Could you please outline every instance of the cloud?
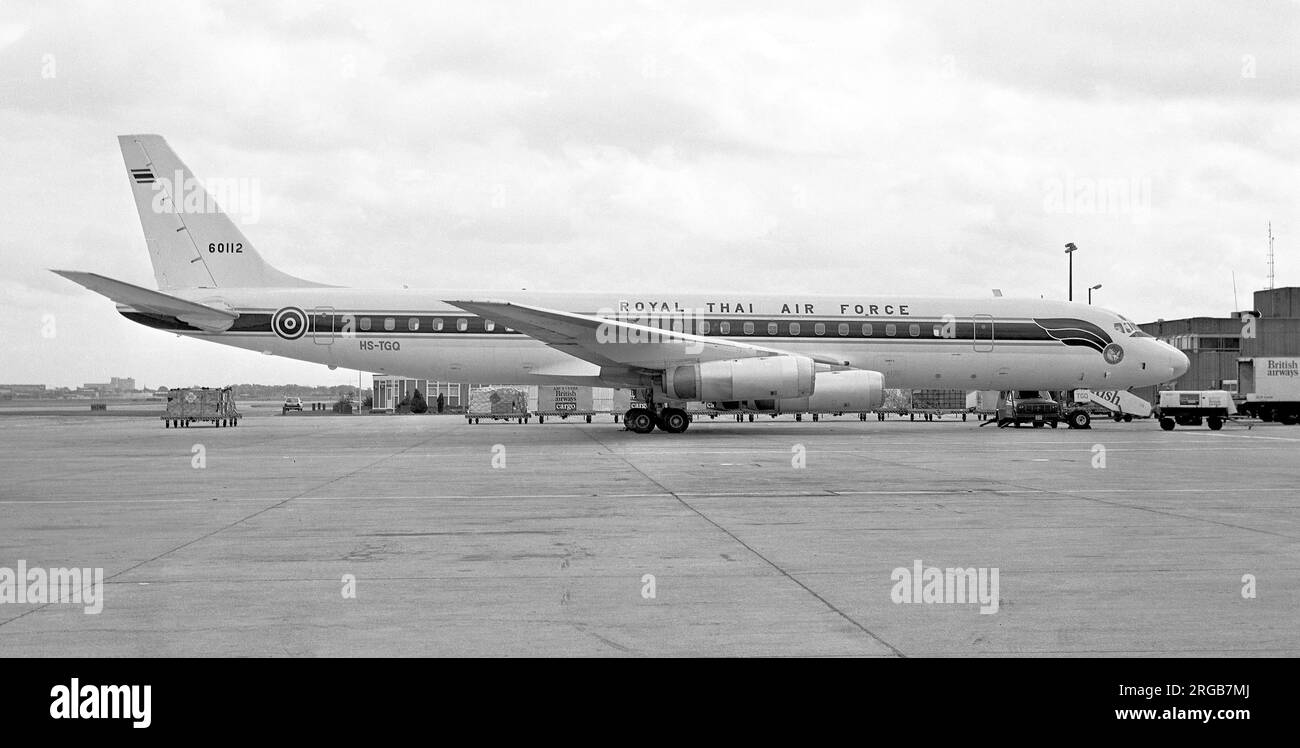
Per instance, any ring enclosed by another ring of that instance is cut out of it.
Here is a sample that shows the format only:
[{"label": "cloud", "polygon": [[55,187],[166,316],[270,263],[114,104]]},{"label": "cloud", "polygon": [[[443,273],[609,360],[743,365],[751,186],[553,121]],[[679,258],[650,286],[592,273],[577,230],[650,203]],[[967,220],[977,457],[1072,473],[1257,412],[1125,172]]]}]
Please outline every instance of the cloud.
[{"label": "cloud", "polygon": [[[731,4],[639,3],[211,3],[181,0],[124,4],[11,2],[0,26],[0,136],[0,198],[6,207],[3,337],[16,343],[0,370],[0,380],[35,379],[64,370],[76,382],[155,371],[169,382],[198,381],[236,365],[252,379],[278,377],[286,363],[188,342],[181,356],[155,355],[178,341],[117,319],[110,306],[44,271],[51,266],[90,270],[149,285],[152,275],[113,136],[121,132],[161,132],[199,176],[257,180],[259,219],[243,230],[269,260],[293,274],[346,285],[496,288],[973,295],[1064,296],[1064,242],[1077,242],[1077,286],[1102,282],[1104,303],[1136,319],[1225,313],[1232,271],[1243,290],[1263,285],[1266,222],[1284,239],[1297,231],[1300,66],[1295,3],[1242,5],[1069,2]],[[29,323],[57,302],[95,333],[56,353]],[[299,381],[349,381],[350,374],[305,366],[291,370]],[[1128,197],[1100,204],[1087,195],[1128,184]]]}]

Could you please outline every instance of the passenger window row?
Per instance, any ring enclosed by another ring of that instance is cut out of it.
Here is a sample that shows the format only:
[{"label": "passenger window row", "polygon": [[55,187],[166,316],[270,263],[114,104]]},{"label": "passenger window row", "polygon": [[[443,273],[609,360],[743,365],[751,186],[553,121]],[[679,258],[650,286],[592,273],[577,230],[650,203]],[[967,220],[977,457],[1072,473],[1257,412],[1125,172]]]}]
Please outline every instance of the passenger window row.
[{"label": "passenger window row", "polygon": [[[418,317],[406,317],[406,327],[409,332],[416,332],[426,328],[439,333],[445,330],[448,323],[441,317],[426,318]],[[359,331],[372,331],[377,325],[387,332],[396,331],[399,318],[362,316],[357,318]],[[886,323],[882,326],[874,323],[861,323],[860,337],[876,337],[881,331],[885,337],[897,337],[900,332],[898,323]],[[733,323],[729,321],[716,322],[717,335],[724,336],[732,335]],[[842,322],[834,325],[834,333],[840,337],[849,337],[852,331],[850,324]],[[452,323],[456,331],[465,333],[469,328],[469,318],[457,316]],[[738,325],[742,335],[754,335],[758,329],[753,321],[746,321]],[[799,322],[788,322],[786,328],[789,336],[801,336],[804,326]],[[713,332],[714,324],[708,321],[699,321],[696,333],[708,336]],[[781,335],[781,325],[777,322],[767,322],[764,328],[767,336]],[[812,334],[820,337],[828,334],[828,324],[816,321],[812,326]],[[911,323],[905,326],[905,334],[911,337],[921,337],[921,324]],[[493,320],[483,320],[483,329],[487,332],[494,332],[498,328]],[[934,337],[943,337],[941,326],[936,324],[931,331]],[[504,331],[511,332],[511,328],[503,327]]]},{"label": "passenger window row", "polygon": [[[357,318],[357,323],[359,331],[370,331],[376,328],[376,324],[382,326],[382,330],[390,332],[397,329],[397,318],[393,317],[373,318],[369,316],[362,316]],[[440,332],[446,329],[446,323],[442,317],[429,318],[409,317],[406,321],[406,329],[411,332],[419,332],[427,321],[428,329],[436,332]],[[454,319],[454,326],[457,331],[464,332],[469,329],[469,318],[459,317]],[[497,329],[495,322],[491,320],[484,320],[483,329],[487,332],[493,332]],[[511,328],[503,328],[508,332]]]},{"label": "passenger window row", "polygon": [[[883,326],[883,335],[887,337],[895,337],[899,335],[899,324],[886,322]],[[717,334],[724,336],[732,334],[733,323],[729,321],[717,322]],[[874,337],[877,333],[876,325],[872,323],[863,323],[860,328],[862,337]],[[837,323],[834,332],[841,337],[849,337],[852,329],[849,323]],[[698,322],[697,334],[709,336],[713,329],[713,324],[708,321]],[[800,322],[790,322],[786,328],[789,336],[800,336],[803,328]],[[911,337],[921,337],[921,324],[911,323],[905,326],[907,335]],[[767,336],[777,336],[782,332],[778,322],[768,322],[765,327]],[[815,336],[826,336],[828,329],[827,324],[822,322],[813,323],[812,331]],[[740,331],[745,335],[754,335],[756,330],[755,323],[747,321],[740,324]],[[934,337],[943,337],[941,327],[934,324],[932,332]]]}]

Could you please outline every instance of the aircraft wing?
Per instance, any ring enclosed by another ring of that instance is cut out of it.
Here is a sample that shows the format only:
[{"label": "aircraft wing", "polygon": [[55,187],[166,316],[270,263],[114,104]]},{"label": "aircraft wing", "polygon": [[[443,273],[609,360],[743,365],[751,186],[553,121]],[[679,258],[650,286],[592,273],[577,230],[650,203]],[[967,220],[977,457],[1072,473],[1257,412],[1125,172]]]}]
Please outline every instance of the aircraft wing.
[{"label": "aircraft wing", "polygon": [[139,312],[175,317],[195,327],[212,332],[225,331],[240,316],[236,313],[211,307],[93,273],[77,271],[50,270],[55,273],[102,295],[121,305],[127,306]]},{"label": "aircraft wing", "polygon": [[[496,321],[579,359],[601,366],[662,370],[674,365],[743,358],[790,355],[789,351],[637,324],[621,320],[561,311],[497,300],[446,300],[445,302],[485,318]],[[845,363],[813,357],[816,362],[837,365]]]}]

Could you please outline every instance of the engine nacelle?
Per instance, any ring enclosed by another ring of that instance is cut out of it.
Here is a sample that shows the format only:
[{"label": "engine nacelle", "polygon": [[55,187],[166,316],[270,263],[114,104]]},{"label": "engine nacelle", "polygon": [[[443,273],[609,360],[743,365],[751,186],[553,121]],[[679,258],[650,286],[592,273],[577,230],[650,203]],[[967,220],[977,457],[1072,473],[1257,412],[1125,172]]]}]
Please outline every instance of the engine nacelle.
[{"label": "engine nacelle", "polygon": [[670,367],[664,372],[663,389],[669,399],[693,401],[734,401],[807,397],[814,393],[814,362],[807,357],[788,355],[703,362],[698,364]]},{"label": "engine nacelle", "polygon": [[815,388],[812,396],[780,399],[779,410],[786,413],[800,413],[804,412],[821,413],[862,412],[874,410],[880,407],[884,400],[883,376],[880,372],[860,370],[820,371],[815,375]]}]

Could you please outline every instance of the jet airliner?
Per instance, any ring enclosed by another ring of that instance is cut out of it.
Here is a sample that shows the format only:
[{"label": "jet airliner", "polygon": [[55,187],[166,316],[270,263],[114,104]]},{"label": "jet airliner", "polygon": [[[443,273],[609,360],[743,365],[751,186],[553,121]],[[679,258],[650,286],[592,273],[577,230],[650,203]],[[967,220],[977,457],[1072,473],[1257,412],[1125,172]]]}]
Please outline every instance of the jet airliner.
[{"label": "jet airliner", "polygon": [[649,293],[645,291],[563,293],[344,288],[301,279],[271,267],[159,135],[120,135],[119,144],[157,282],[157,291],[86,271],[53,271],[115,301],[120,314],[140,324],[180,335],[331,366],[443,381],[609,386],[636,390],[640,401],[624,415],[631,431],[681,433],[691,425],[684,404],[697,400],[739,412],[865,412],[881,406],[885,387],[984,390],[1122,389],[1162,383],[1180,377],[1189,367],[1185,354],[1139,330],[1128,318],[1096,306],[1040,299],[903,297],[890,294],[783,295],[744,293]]}]

